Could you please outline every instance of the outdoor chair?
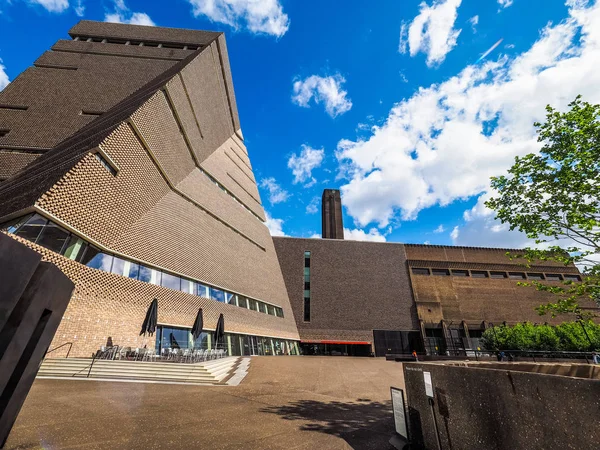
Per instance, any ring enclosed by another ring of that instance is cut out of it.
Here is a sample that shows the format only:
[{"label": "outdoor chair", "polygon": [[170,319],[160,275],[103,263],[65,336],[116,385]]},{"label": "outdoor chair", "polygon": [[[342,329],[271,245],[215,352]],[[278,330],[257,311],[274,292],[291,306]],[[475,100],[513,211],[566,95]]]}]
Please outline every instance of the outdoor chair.
[{"label": "outdoor chair", "polygon": [[190,357],[190,349],[184,349],[182,353],[180,362],[187,362]]},{"label": "outdoor chair", "polygon": [[118,355],[118,359],[122,359],[124,358],[125,358],[125,360],[131,351],[131,347],[122,347],[119,351]]},{"label": "outdoor chair", "polygon": [[161,359],[167,359],[168,361],[169,355],[169,349],[167,348],[163,348],[161,349],[161,353],[160,355]]},{"label": "outdoor chair", "polygon": [[149,362],[155,361],[157,355],[156,354],[153,350],[149,349],[145,349],[144,356],[143,354],[142,361],[151,361]]}]

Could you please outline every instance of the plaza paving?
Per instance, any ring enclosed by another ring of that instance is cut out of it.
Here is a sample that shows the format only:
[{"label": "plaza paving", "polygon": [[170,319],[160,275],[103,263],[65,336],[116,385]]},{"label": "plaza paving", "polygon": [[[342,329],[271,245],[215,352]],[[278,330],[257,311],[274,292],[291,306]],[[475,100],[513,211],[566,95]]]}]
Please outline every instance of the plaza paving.
[{"label": "plaza paving", "polygon": [[402,364],[371,358],[319,357],[281,357],[253,357],[248,374],[240,386],[204,386],[64,380],[36,380],[6,444],[6,449],[203,449],[388,449],[393,427],[389,386],[403,387]]}]

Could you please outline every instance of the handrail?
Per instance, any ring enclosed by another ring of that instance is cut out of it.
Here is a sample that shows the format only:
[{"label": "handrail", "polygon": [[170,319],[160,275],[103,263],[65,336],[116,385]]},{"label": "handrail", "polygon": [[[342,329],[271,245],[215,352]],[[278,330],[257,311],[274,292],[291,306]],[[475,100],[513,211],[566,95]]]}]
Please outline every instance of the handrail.
[{"label": "handrail", "polygon": [[67,356],[66,354],[65,359],[68,358],[69,355],[72,348],[73,342],[66,342],[52,349],[47,351],[46,354],[47,355],[52,352],[66,345],[69,345],[69,349],[67,352]]}]

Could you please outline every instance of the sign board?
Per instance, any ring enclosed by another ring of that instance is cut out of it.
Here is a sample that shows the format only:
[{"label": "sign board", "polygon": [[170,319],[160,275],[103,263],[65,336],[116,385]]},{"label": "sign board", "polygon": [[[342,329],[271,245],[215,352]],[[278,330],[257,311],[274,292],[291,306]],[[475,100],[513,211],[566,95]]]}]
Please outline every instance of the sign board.
[{"label": "sign board", "polygon": [[392,404],[395,426],[395,431],[403,438],[408,442],[408,434],[407,419],[406,421],[404,394],[402,389],[391,387],[391,394]]},{"label": "sign board", "polygon": [[433,398],[434,396],[432,383],[431,374],[430,372],[424,372],[423,371],[425,387],[426,394],[428,397]]}]

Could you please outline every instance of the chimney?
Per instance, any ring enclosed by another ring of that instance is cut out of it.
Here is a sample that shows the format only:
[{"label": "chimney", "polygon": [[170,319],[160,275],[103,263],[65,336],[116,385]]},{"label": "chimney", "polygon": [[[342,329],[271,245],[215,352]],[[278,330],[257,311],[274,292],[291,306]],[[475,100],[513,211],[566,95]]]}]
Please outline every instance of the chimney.
[{"label": "chimney", "polygon": [[322,202],[322,238],[331,239],[344,239],[343,225],[340,190],[335,189],[326,189],[323,191]]}]

